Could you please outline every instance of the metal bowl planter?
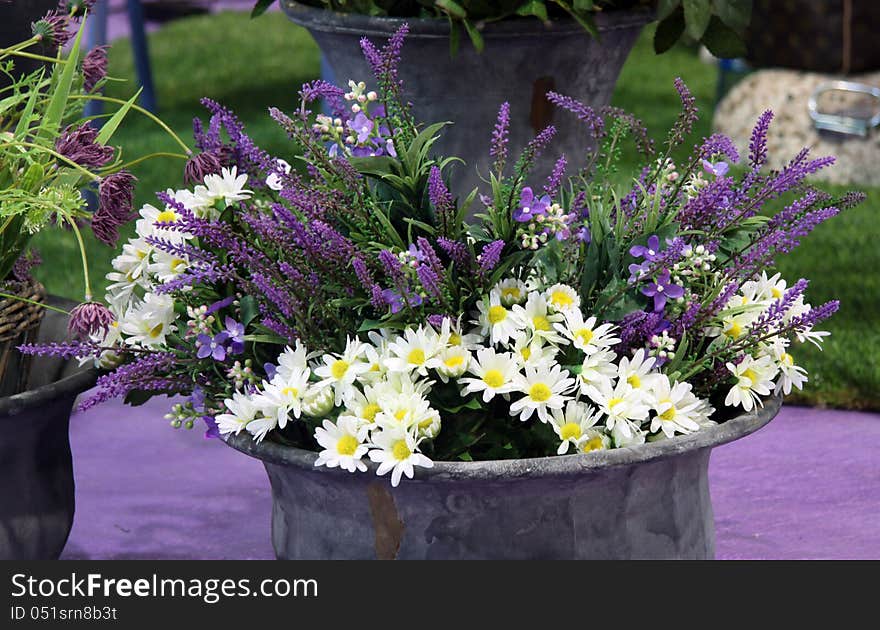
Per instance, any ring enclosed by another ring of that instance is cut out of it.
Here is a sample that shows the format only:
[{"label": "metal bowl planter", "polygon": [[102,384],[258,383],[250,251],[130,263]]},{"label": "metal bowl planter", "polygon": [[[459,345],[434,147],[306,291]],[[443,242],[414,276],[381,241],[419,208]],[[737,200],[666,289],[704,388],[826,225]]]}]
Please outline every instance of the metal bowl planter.
[{"label": "metal bowl planter", "polygon": [[540,158],[533,173],[537,183],[547,176],[560,152],[578,164],[590,144],[585,125],[566,112],[559,112],[545,97],[547,90],[556,90],[597,108],[608,105],[621,69],[644,25],[654,18],[651,11],[642,9],[607,11],[596,17],[600,38],[593,38],[575,20],[555,20],[546,25],[536,19],[509,19],[487,24],[482,31],[486,49],[478,54],[464,35],[456,57],[450,56],[450,28],[447,20],[435,19],[372,17],[360,14],[339,13],[301,4],[293,0],[281,0],[281,5],[292,21],[308,29],[320,48],[338,84],[345,86],[349,79],[370,81],[372,73],[360,49],[359,40],[366,36],[381,44],[406,22],[409,26],[400,73],[406,95],[413,103],[415,118],[427,122],[454,121],[437,144],[439,154],[459,156],[467,163],[453,174],[453,184],[466,192],[480,184],[478,173],[487,178],[490,171],[489,140],[501,102],[511,103],[510,155],[516,156],[542,127],[553,123],[559,132],[550,149]]},{"label": "metal bowl planter", "polygon": [[[97,369],[79,369],[76,362],[47,357],[37,357],[32,360],[28,390],[16,395],[0,398],[0,560],[55,559],[61,554],[72,526],[74,511],[74,481],[69,436],[70,413],[77,395],[93,386],[98,376]],[[66,336],[67,316],[53,311],[46,311],[38,338],[39,342],[62,341]],[[75,303],[50,297],[46,303],[71,309]]]},{"label": "metal bowl planter", "polygon": [[387,477],[375,477],[375,463],[366,474],[313,466],[318,454],[268,441],[256,444],[248,434],[226,437],[227,445],[263,461],[270,480],[273,498],[272,539],[278,559],[710,559],[714,557],[714,526],[708,479],[708,463],[712,448],[748,435],[770,422],[780,410],[781,397],[766,400],[763,408],[690,435],[629,448],[595,452],[591,454],[499,461],[469,462],[436,462],[432,469],[417,469],[415,478],[392,488]]}]

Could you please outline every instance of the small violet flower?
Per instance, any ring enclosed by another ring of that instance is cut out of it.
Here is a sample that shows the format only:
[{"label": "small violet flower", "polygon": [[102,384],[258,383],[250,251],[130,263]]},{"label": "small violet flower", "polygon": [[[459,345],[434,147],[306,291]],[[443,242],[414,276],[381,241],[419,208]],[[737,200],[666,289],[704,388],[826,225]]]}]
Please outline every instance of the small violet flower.
[{"label": "small violet flower", "polygon": [[226,345],[229,338],[228,333],[224,331],[219,333],[212,338],[209,334],[199,334],[196,341],[197,349],[197,357],[200,359],[211,357],[217,361],[221,361],[225,360],[227,353],[227,349]]},{"label": "small violet flower", "polygon": [[660,243],[658,235],[651,235],[647,242],[647,246],[638,245],[631,247],[629,251],[632,256],[636,258],[644,258],[645,261],[654,261],[659,253],[660,251]]},{"label": "small violet flower", "polygon": [[544,195],[538,200],[530,187],[524,187],[521,194],[520,203],[519,207],[514,211],[513,216],[514,220],[518,222],[529,222],[537,216],[543,216],[552,203],[551,199],[548,195]]},{"label": "small violet flower", "polygon": [[727,174],[729,166],[726,162],[722,161],[714,163],[708,160],[704,159],[702,161],[702,165],[706,173],[711,174],[716,177],[721,177]]},{"label": "small violet flower", "polygon": [[648,275],[650,271],[650,265],[647,261],[640,264],[630,264],[628,268],[630,273],[629,283],[632,284],[638,282]]},{"label": "small violet flower", "polygon": [[[383,300],[390,306],[392,314],[395,314],[401,311],[406,304],[403,297],[397,292],[391,289],[386,289],[382,291]],[[422,296],[416,294],[412,294],[407,298],[406,302],[412,307],[420,306],[423,302]]]},{"label": "small violet flower", "polygon": [[230,348],[231,354],[241,354],[244,350],[245,346],[244,342],[245,326],[241,323],[237,322],[230,317],[226,317],[225,322],[225,329],[224,331],[228,336],[230,343]]},{"label": "small violet flower", "polygon": [[654,299],[654,308],[655,312],[659,312],[663,310],[666,304],[668,298],[678,298],[684,296],[684,291],[683,287],[673,284],[671,280],[669,270],[664,270],[655,279],[655,281],[642,288],[641,292],[645,295]]},{"label": "small violet flower", "polygon": [[357,134],[357,140],[359,144],[363,144],[369,139],[373,132],[374,128],[374,124],[363,112],[359,112],[348,124],[350,129]]}]

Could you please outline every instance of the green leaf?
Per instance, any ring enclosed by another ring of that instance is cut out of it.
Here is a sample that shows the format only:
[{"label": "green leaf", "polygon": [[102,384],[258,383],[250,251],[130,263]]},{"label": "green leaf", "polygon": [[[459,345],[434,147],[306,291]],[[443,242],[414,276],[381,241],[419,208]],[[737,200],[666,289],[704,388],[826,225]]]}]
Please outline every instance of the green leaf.
[{"label": "green leaf", "polygon": [[348,160],[358,172],[365,175],[380,176],[393,173],[393,166],[397,163],[397,159],[387,156],[373,156],[371,157],[352,157]]},{"label": "green leaf", "polygon": [[141,390],[130,390],[124,399],[124,403],[131,406],[141,406],[150,400],[153,396],[158,395],[158,392]]},{"label": "green leaf", "polygon": [[563,9],[589,33],[595,38],[599,40],[599,32],[597,28],[592,14],[590,13],[584,14],[571,8],[567,3],[560,0],[555,0],[555,3]]},{"label": "green leaf", "polygon": [[594,0],[574,0],[573,5],[574,10],[584,12],[593,11],[595,8],[595,4]]},{"label": "green leaf", "polygon": [[274,345],[282,345],[288,343],[286,339],[277,335],[267,334],[253,334],[251,335],[245,335],[244,340],[249,342],[273,344]]},{"label": "green leaf", "polygon": [[482,35],[474,25],[468,20],[463,20],[464,27],[474,47],[478,53],[482,53],[484,49],[485,45]]},{"label": "green leaf", "polygon": [[678,8],[681,3],[681,0],[659,0],[657,4],[657,12],[656,19],[659,21],[666,19],[674,10]]},{"label": "green leaf", "polygon": [[138,98],[142,91],[142,88],[136,92],[134,96],[121,107],[110,119],[105,122],[96,138],[96,142],[103,145],[106,145]]},{"label": "green leaf", "polygon": [[459,4],[451,0],[435,0],[435,6],[443,10],[450,15],[456,18],[463,19],[467,18],[467,11]]},{"label": "green leaf", "polygon": [[746,47],[744,42],[738,33],[724,23],[718,18],[713,16],[702,38],[702,42],[714,56],[721,58],[737,58],[746,55]]},{"label": "green leaf", "polygon": [[658,24],[654,36],[654,49],[657,54],[663,53],[670,49],[680,38],[684,31],[685,26],[683,10],[680,7]]},{"label": "green leaf", "polygon": [[466,452],[459,454],[458,457],[460,460],[470,462],[474,461],[472,456],[467,452]]},{"label": "green leaf", "polygon": [[402,322],[379,320],[372,320],[368,319],[363,321],[357,330],[357,332],[366,332],[385,328],[388,329],[402,329],[406,328],[406,324]]},{"label": "green leaf", "polygon": [[261,15],[276,1],[274,0],[258,0],[255,5],[251,13],[251,18],[259,17]]},{"label": "green leaf", "polygon": [[684,15],[686,32],[695,40],[700,40],[707,28],[712,14],[711,4],[710,0],[682,0]]},{"label": "green leaf", "polygon": [[239,305],[241,320],[241,322],[245,327],[253,321],[259,314],[259,309],[256,299],[250,295],[245,295],[240,301]]},{"label": "green leaf", "polygon": [[457,55],[460,47],[461,33],[459,28],[451,16],[447,16],[447,20],[450,28],[450,57],[454,59]]},{"label": "green leaf", "polygon": [[543,21],[548,21],[548,16],[546,6],[544,0],[531,0],[518,8],[516,14],[520,16],[533,16]]},{"label": "green leaf", "polygon": [[75,75],[79,61],[81,41],[86,25],[86,18],[83,19],[65,64],[56,65],[55,72],[57,73],[59,68],[63,68],[59,77],[45,114],[41,127],[42,137],[53,138],[58,132],[69,97],[73,79]]},{"label": "green leaf", "polygon": [[[14,134],[16,139],[24,139],[28,133],[35,106],[36,100],[40,92],[38,89],[33,89],[27,103],[21,113],[21,117],[18,123]],[[43,71],[41,68],[41,78]]]},{"label": "green leaf", "polygon": [[751,20],[752,6],[752,0],[714,0],[714,12],[723,23],[740,33],[744,32]]}]

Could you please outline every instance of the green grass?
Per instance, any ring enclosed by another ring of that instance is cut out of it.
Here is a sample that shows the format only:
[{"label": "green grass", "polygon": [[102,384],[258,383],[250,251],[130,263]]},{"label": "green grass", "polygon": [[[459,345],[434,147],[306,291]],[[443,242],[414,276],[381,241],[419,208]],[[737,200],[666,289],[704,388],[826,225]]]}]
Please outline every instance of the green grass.
[{"label": "green grass", "polygon": [[[317,76],[319,60],[316,47],[306,33],[279,14],[268,14],[253,22],[243,14],[224,14],[181,20],[150,36],[151,53],[162,118],[189,143],[192,117],[204,114],[198,98],[208,95],[236,111],[259,144],[278,156],[291,153],[283,134],[265,113],[269,106],[293,108],[299,84]],[[880,364],[874,358],[880,355],[880,333],[873,321],[880,299],[880,251],[871,240],[880,206],[876,190],[869,190],[869,201],[822,226],[804,242],[804,246],[780,262],[780,269],[791,282],[802,276],[812,280],[808,296],[814,305],[833,298],[841,299],[841,310],[826,326],[833,333],[821,353],[807,346],[796,358],[809,370],[811,383],[799,400],[810,404],[857,408],[880,409]],[[661,133],[671,125],[680,107],[672,81],[680,75],[693,91],[704,117],[698,122],[691,145],[710,132],[710,117],[715,93],[716,69],[699,62],[694,51],[681,46],[658,58],[651,50],[649,32],[639,40],[623,71],[613,101],[641,118],[651,130]],[[46,232],[36,239],[45,261],[38,275],[51,292],[80,300],[82,282],[78,272],[78,254],[70,234]],[[129,158],[155,151],[175,151],[175,144],[150,122],[133,116],[117,137]],[[155,201],[155,191],[182,185],[182,162],[157,159],[138,168],[137,204]],[[94,285],[102,288],[112,251],[91,239],[88,246]],[[129,79],[134,76],[130,47],[122,40],[111,51],[110,75]],[[114,84],[107,93],[120,98],[132,94],[132,84]],[[625,154],[623,168],[634,167],[635,155]],[[833,193],[843,190],[826,186]]]}]

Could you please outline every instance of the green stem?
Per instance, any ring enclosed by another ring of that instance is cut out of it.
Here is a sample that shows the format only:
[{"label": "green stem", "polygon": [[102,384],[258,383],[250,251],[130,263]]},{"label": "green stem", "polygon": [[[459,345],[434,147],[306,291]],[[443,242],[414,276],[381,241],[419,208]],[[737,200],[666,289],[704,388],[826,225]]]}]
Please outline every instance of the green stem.
[{"label": "green stem", "polygon": [[4,233],[13,220],[17,215],[10,215],[0,228],[0,237]]},{"label": "green stem", "polygon": [[[130,108],[145,116],[154,122],[159,126],[181,146],[188,156],[192,151],[168,125],[149,111],[133,103]],[[121,105],[126,105],[127,101],[110,97],[95,95],[71,95],[70,99],[84,100],[95,100],[105,102],[109,102]]]},{"label": "green stem", "polygon": [[160,152],[156,152],[136,159],[124,164],[120,165],[117,170],[129,169],[134,166],[147,160],[158,157],[170,157],[182,159],[188,159],[188,156],[178,153]]},{"label": "green stem", "polygon": [[38,144],[19,141],[0,144],[0,148],[15,146],[31,148],[45,152],[85,175],[92,181],[99,181],[101,178],[78,164],[53,150]]},{"label": "green stem", "polygon": [[10,294],[0,291],[0,297],[17,300],[23,302],[40,306],[47,309],[67,315],[69,315],[68,311],[43,303],[19,296],[18,295]]},{"label": "green stem", "polygon": [[[9,51],[8,55],[18,56],[51,63],[66,64],[67,60],[21,51]],[[0,52],[6,52],[1,50],[0,50]]]},{"label": "green stem", "polygon": [[92,300],[92,295],[88,271],[88,263],[84,243],[80,232],[75,220],[69,217],[67,217],[69,223],[76,237],[80,251],[82,263],[85,289],[85,301],[88,302]]}]

